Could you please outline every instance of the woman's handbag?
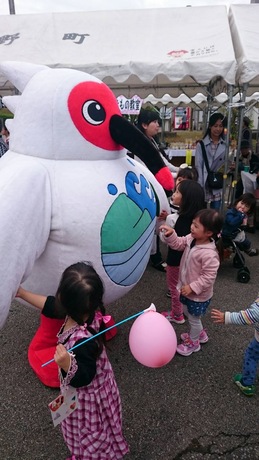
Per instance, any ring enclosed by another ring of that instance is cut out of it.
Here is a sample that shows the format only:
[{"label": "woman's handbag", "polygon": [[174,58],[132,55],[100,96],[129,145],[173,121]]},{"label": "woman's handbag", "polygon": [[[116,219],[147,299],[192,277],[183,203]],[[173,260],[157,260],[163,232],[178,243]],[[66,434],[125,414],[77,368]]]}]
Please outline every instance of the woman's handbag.
[{"label": "woman's handbag", "polygon": [[200,141],[201,149],[202,149],[202,153],[205,165],[208,173],[207,182],[209,189],[222,189],[223,187],[223,173],[219,172],[214,172],[210,170],[209,166],[206,152],[205,147],[203,141]]}]

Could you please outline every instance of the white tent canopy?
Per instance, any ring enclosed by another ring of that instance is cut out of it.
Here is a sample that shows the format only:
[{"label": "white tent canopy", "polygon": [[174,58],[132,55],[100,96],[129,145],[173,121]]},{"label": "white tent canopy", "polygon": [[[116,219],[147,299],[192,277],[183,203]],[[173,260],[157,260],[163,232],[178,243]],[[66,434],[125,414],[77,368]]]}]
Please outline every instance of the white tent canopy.
[{"label": "white tent canopy", "polygon": [[[162,98],[157,98],[151,94],[142,100],[144,104],[149,103],[153,105],[176,105],[174,106],[183,105],[187,105],[191,107],[202,105],[207,105],[208,101],[206,96],[201,93],[197,93],[196,95],[190,98],[184,94],[182,94],[176,98],[171,97],[169,94],[165,94]],[[213,105],[222,105],[228,102],[229,98],[226,93],[221,93],[213,98]],[[250,96],[245,97],[245,104],[252,102],[259,101],[259,92],[255,92]],[[241,101],[242,94],[238,93],[233,96],[232,102],[235,104]]]},{"label": "white tent canopy", "polygon": [[[197,93],[196,95],[190,98],[184,94],[182,94],[176,98],[171,97],[169,94],[165,94],[162,98],[157,98],[151,94],[145,98],[144,97],[143,103],[149,103],[153,105],[181,105],[196,106],[203,105],[208,103],[207,98],[203,93]],[[213,104],[223,104],[228,101],[228,95],[225,93],[221,93],[213,99]]]},{"label": "white tent canopy", "polygon": [[[214,96],[222,92],[227,92],[227,85],[235,82],[236,64],[230,31],[226,6],[211,6],[210,7],[168,8],[136,10],[104,11],[0,16],[0,60],[21,61],[47,65],[54,68],[67,67],[81,70],[94,75],[104,81],[114,90],[115,94],[130,97],[136,94],[143,98],[151,93],[156,97],[162,97],[166,92],[175,97],[185,92],[190,98],[199,92],[206,93],[206,89]],[[0,77],[0,89],[11,87],[9,83]]]},{"label": "white tent canopy", "polygon": [[259,40],[259,4],[250,4],[246,5],[231,5],[229,12],[229,21],[238,68],[237,67],[236,84],[239,85],[249,84],[248,89],[246,94],[250,96],[255,90],[259,88],[259,50],[258,46]]}]

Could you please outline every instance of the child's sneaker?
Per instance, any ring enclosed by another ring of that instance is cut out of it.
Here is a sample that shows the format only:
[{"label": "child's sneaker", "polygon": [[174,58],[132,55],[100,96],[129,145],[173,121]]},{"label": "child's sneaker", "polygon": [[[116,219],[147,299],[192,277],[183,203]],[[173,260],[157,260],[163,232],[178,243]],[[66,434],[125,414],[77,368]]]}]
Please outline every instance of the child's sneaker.
[{"label": "child's sneaker", "polygon": [[242,381],[242,374],[236,374],[234,377],[234,381],[237,386],[238,386],[242,393],[246,395],[247,396],[252,396],[254,395],[256,390],[255,385],[247,386],[244,385]]},{"label": "child's sneaker", "polygon": [[161,313],[168,321],[173,322],[177,324],[183,324],[185,323],[185,319],[183,314],[178,316],[175,315],[168,311],[163,311],[165,312],[161,312]]},{"label": "child's sneaker", "polygon": [[249,248],[251,249],[245,251],[246,255],[247,253],[250,257],[254,256],[257,256],[258,254],[258,249],[253,248]]},{"label": "child's sneaker", "polygon": [[182,314],[178,316],[177,315],[173,315],[172,318],[172,322],[173,322],[177,324],[183,324],[185,323],[185,319],[183,314]]},{"label": "child's sneaker", "polygon": [[176,351],[183,356],[188,356],[192,354],[193,352],[197,352],[200,351],[201,347],[200,346],[199,340],[195,341],[191,341],[191,339],[187,340],[182,344],[178,345]]},{"label": "child's sneaker", "polygon": [[[207,334],[205,329],[203,329],[200,333],[199,338],[199,342],[202,344],[207,343],[209,339],[209,338]],[[189,333],[182,333],[180,336],[182,341],[185,342],[187,339],[187,342],[190,338]]]},{"label": "child's sneaker", "polygon": [[167,264],[164,262],[162,261],[157,264],[152,264],[153,268],[154,268],[159,271],[163,272],[167,272],[166,271]]}]

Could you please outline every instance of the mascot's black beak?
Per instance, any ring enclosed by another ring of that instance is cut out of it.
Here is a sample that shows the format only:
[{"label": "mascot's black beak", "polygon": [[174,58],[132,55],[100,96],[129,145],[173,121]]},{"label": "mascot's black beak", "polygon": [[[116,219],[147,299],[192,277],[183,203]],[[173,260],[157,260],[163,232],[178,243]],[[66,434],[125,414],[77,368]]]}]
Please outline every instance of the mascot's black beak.
[{"label": "mascot's black beak", "polygon": [[165,190],[172,190],[174,187],[174,180],[170,171],[163,161],[159,152],[148,138],[137,128],[124,118],[121,116],[116,114],[111,117],[110,122],[110,133],[113,140],[118,144],[123,146],[130,152],[138,156],[145,164]]}]

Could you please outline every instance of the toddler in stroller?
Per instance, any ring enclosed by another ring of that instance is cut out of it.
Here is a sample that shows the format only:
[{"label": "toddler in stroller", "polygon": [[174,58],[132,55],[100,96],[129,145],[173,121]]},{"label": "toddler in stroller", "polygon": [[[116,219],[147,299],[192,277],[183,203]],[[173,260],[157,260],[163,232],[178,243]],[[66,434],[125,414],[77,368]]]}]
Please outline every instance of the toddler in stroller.
[{"label": "toddler in stroller", "polygon": [[248,215],[254,213],[256,202],[254,195],[250,193],[245,193],[238,198],[234,203],[234,204],[226,213],[221,235],[224,248],[232,247],[235,253],[233,261],[233,265],[240,270],[238,274],[238,281],[243,282],[248,282],[250,278],[249,271],[245,265],[245,260],[242,252],[244,252],[251,257],[258,255],[258,249],[252,248],[251,246],[251,242],[247,237],[245,231]]}]

